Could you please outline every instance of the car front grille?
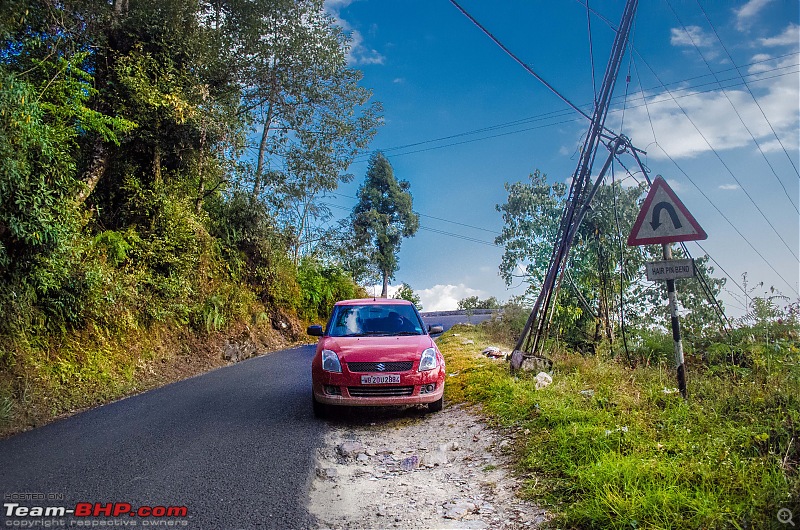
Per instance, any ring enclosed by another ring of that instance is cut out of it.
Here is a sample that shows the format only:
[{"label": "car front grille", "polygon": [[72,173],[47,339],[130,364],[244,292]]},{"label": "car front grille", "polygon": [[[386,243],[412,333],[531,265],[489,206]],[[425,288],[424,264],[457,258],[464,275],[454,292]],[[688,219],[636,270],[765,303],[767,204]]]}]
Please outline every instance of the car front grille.
[{"label": "car front grille", "polygon": [[[403,372],[411,370],[413,365],[413,361],[401,361],[397,362],[354,362],[346,363],[350,372]],[[383,370],[378,366],[383,364]]]},{"label": "car front grille", "polygon": [[348,390],[351,396],[356,397],[394,397],[411,396],[415,387],[410,386],[394,387],[348,387]]}]

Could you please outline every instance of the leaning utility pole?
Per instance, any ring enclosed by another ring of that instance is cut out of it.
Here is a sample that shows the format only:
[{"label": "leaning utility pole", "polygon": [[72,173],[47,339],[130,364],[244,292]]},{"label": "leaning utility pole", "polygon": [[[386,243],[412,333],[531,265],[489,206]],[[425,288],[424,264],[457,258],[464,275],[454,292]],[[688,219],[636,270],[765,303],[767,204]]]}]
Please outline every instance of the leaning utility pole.
[{"label": "leaning utility pole", "polygon": [[[542,288],[512,355],[511,369],[519,369],[525,357],[534,356],[547,333],[552,316],[551,307],[557,295],[566,267],[568,256],[575,236],[598,188],[615,156],[630,149],[636,157],[636,151],[625,137],[605,133],[605,122],[610,101],[625,51],[634,17],[639,0],[627,0],[620,25],[616,35],[600,92],[597,98],[589,129],[581,153],[581,158],[572,179],[567,204],[562,216],[556,241]],[[601,140],[606,140],[610,154],[594,185],[590,187],[592,169]]]}]

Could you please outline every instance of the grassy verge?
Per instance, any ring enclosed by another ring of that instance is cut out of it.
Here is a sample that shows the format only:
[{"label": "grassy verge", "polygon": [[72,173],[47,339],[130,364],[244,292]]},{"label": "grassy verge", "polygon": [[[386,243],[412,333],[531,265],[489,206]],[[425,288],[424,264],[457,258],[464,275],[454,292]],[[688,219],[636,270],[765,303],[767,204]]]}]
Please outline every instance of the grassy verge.
[{"label": "grassy verge", "polygon": [[800,478],[797,467],[800,456],[800,351],[795,344],[785,350],[768,369],[756,366],[751,369],[714,369],[689,366],[689,398],[687,402],[671,390],[675,385],[672,370],[664,366],[630,368],[608,360],[569,353],[556,354],[552,385],[536,391],[534,374],[510,375],[507,362],[489,360],[479,353],[492,340],[487,331],[479,327],[456,327],[438,341],[448,364],[447,400],[479,403],[493,421],[518,433],[519,470],[526,478],[525,496],[557,513],[553,526],[580,528],[786,528],[777,520],[778,509],[787,508],[800,515]]}]

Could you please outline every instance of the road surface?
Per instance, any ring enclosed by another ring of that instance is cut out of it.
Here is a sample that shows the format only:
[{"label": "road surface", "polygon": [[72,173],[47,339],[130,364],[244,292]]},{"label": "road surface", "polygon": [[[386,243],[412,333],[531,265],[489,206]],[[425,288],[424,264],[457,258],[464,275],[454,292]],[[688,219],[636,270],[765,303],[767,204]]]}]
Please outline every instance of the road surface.
[{"label": "road surface", "polygon": [[[0,442],[0,493],[4,497],[0,525],[4,527],[66,527],[80,523],[117,527],[172,523],[169,527],[216,530],[261,528],[304,529],[315,525],[306,508],[316,449],[321,446],[328,424],[313,417],[310,400],[310,365],[315,347],[303,346],[255,358],[63,419]],[[426,318],[427,323],[442,324],[447,328],[460,321],[476,322],[487,316],[435,315]],[[131,514],[141,507],[176,508],[178,514],[158,519]],[[60,510],[76,510],[80,513],[90,507],[93,516],[77,518],[70,515],[52,517]],[[115,517],[109,511],[131,509]],[[39,516],[33,516],[35,506],[43,509]]]},{"label": "road surface", "polygon": [[[187,507],[187,517],[164,517],[161,522],[174,521],[177,527],[197,529],[308,528],[314,523],[304,508],[313,467],[314,451],[320,445],[326,424],[314,419],[310,404],[310,364],[314,349],[310,345],[255,358],[70,417],[0,442],[0,484],[5,503],[0,518],[2,526],[38,518],[8,516],[7,503],[31,506],[74,508],[77,503],[126,503],[134,507]],[[140,526],[155,519],[124,516],[119,519],[102,515],[81,521],[117,519],[121,523]],[[44,499],[24,500],[27,493],[43,494]]]}]

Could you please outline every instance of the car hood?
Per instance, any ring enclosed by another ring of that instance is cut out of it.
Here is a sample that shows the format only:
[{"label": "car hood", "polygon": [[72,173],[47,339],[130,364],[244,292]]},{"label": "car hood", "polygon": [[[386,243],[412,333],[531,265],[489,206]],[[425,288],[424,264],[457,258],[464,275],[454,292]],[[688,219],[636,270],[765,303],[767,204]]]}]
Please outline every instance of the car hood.
[{"label": "car hood", "polygon": [[433,342],[429,335],[415,335],[411,336],[352,337],[326,337],[322,340],[320,345],[322,349],[328,349],[336,352],[340,360],[344,362],[364,362],[387,361],[418,360],[422,351],[433,346]]}]

